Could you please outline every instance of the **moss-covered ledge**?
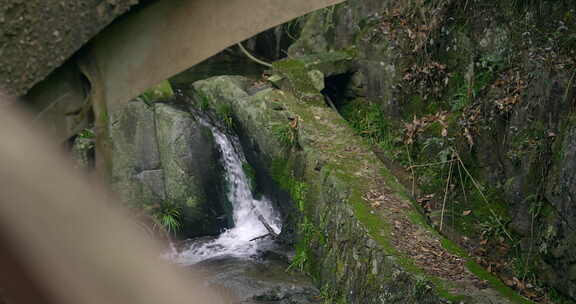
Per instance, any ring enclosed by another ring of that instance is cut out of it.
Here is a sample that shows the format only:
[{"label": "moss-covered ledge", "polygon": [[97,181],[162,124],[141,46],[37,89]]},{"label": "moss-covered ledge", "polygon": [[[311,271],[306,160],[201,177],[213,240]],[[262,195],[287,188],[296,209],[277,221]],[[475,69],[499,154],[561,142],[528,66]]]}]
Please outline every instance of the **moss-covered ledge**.
[{"label": "moss-covered ledge", "polygon": [[193,83],[193,91],[198,101],[216,109],[224,104],[232,109],[235,124],[247,133],[270,169],[270,173],[279,184],[290,193],[299,212],[297,255],[292,265],[307,272],[316,279],[328,303],[529,303],[482,270],[456,247],[438,235],[423,221],[397,181],[339,115],[327,107],[310,105],[297,99],[289,93],[270,88],[258,91],[252,95],[248,93],[254,91],[247,80],[241,77],[221,76]]},{"label": "moss-covered ledge", "polygon": [[273,76],[269,79],[284,90],[289,91],[300,100],[320,105],[324,104],[324,98],[321,93],[324,88],[324,77],[347,73],[352,69],[352,65],[355,54],[354,48],[349,50],[335,51],[284,59],[277,61],[272,64]]}]

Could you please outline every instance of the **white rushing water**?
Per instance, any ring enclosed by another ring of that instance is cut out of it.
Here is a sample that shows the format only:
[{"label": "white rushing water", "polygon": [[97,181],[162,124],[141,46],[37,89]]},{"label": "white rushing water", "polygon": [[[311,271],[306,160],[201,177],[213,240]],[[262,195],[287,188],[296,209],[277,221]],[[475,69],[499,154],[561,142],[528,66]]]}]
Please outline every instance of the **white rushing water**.
[{"label": "white rushing water", "polygon": [[228,192],[227,197],[233,208],[233,215],[234,227],[224,232],[214,240],[193,242],[189,247],[172,256],[172,260],[180,264],[191,265],[210,258],[222,256],[249,257],[256,255],[259,250],[272,246],[273,242],[270,238],[253,239],[270,233],[258,217],[260,214],[277,234],[281,229],[281,221],[278,215],[274,210],[271,203],[267,198],[255,199],[251,190],[250,183],[243,169],[243,165],[246,161],[237,138],[225,134],[210,124],[203,122],[212,131],[216,144],[221,152]]}]

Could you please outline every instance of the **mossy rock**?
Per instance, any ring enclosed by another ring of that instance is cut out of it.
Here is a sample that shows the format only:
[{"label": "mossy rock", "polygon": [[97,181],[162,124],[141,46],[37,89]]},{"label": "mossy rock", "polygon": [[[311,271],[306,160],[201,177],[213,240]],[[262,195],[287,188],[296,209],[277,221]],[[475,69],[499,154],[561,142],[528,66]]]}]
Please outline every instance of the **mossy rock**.
[{"label": "mossy rock", "polygon": [[171,85],[167,79],[157,85],[148,89],[139,96],[145,103],[150,104],[158,101],[167,100],[174,96],[174,92]]},{"label": "mossy rock", "polygon": [[332,52],[285,59],[273,63],[273,71],[282,78],[283,82],[280,81],[277,76],[275,82],[284,89],[290,91],[301,100],[320,105],[324,104],[324,99],[321,93],[324,87],[324,77],[350,72],[352,60],[354,56],[353,52],[336,51]]}]

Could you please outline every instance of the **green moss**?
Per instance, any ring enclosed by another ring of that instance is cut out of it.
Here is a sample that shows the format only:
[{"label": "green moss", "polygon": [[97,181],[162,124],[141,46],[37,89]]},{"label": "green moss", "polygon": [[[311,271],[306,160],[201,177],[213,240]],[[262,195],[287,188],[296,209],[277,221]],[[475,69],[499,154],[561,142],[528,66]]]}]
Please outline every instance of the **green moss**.
[{"label": "green moss", "polygon": [[[514,291],[505,285],[496,277],[484,269],[470,258],[468,254],[463,249],[453,242],[442,236],[438,232],[434,231],[440,239],[443,248],[456,255],[467,260],[466,265],[467,268],[481,279],[489,282],[491,286],[516,303],[534,303],[521,297]],[[443,297],[449,300],[459,302],[469,297],[466,296],[449,294],[445,288],[439,288],[439,294]],[[413,212],[409,215],[413,222],[417,223],[424,226],[429,227],[429,226],[420,213]],[[432,280],[437,284],[444,286],[445,282],[433,279]]]},{"label": "green moss", "polygon": [[234,124],[233,111],[232,106],[227,103],[221,102],[216,104],[215,108],[215,112],[218,117],[224,124],[227,128],[232,129],[234,128]]},{"label": "green moss", "polygon": [[157,85],[148,89],[143,93],[140,96],[145,103],[150,104],[160,100],[166,100],[172,98],[174,94],[173,89],[167,79]]},{"label": "green moss", "polygon": [[324,99],[319,89],[319,82],[321,83],[324,79],[316,79],[315,74],[331,75],[344,73],[348,71],[355,53],[354,49],[351,48],[344,51],[339,51],[329,52],[294,58],[289,58],[274,62],[273,67],[274,71],[284,77],[288,83],[288,87],[297,98],[303,101],[309,102],[313,104],[324,105]]},{"label": "green moss", "polygon": [[255,188],[257,184],[256,181],[256,172],[254,168],[248,163],[247,162],[243,162],[242,167],[244,173],[248,179],[250,184],[251,190],[254,194],[256,191],[256,189]]},{"label": "green moss", "polygon": [[293,176],[291,169],[287,161],[282,159],[273,159],[270,168],[272,177],[278,184],[281,188],[289,193],[292,186]]},{"label": "green moss", "polygon": [[273,63],[274,70],[281,74],[289,83],[289,87],[292,92],[298,99],[309,102],[318,103],[324,100],[318,90],[314,85],[314,83],[309,74],[310,69],[307,68],[304,62],[298,59],[289,59],[281,60]]},{"label": "green moss", "polygon": [[498,291],[509,299],[515,303],[530,304],[535,303],[522,297],[490,273],[475,262],[470,260],[466,264],[467,268],[473,273],[481,279],[488,281],[492,288]]},{"label": "green moss", "polygon": [[423,270],[416,266],[411,258],[405,256],[396,250],[391,244],[388,239],[390,232],[389,224],[384,223],[380,217],[372,213],[369,207],[364,203],[360,201],[352,201],[354,208],[356,217],[363,223],[371,237],[379,243],[388,255],[396,257],[396,261],[412,274],[421,276],[433,283],[438,294],[444,298],[453,301],[457,301],[466,298],[466,296],[455,294],[449,291],[451,284],[439,278],[425,274]]}]

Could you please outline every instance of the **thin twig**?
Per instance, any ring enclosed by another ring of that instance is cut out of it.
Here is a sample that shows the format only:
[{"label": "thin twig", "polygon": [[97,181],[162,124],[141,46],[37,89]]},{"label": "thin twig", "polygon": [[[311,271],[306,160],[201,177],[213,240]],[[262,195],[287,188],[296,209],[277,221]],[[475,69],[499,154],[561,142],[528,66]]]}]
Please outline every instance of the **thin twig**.
[{"label": "thin twig", "polygon": [[250,59],[257,63],[267,67],[272,67],[272,65],[255,57],[247,51],[241,43],[237,43],[238,46],[243,53]]},{"label": "thin twig", "polygon": [[251,239],[248,241],[253,241],[264,238],[269,236],[273,236],[269,233],[265,234]]},{"label": "thin twig", "polygon": [[445,191],[442,208],[441,213],[440,225],[439,230],[442,231],[443,225],[444,216],[446,203],[448,194],[448,191],[451,179],[453,164],[455,163],[451,162],[450,165],[449,172],[446,184]]},{"label": "thin twig", "polygon": [[456,156],[462,167],[468,176],[471,180],[473,184],[480,194],[486,204],[488,209],[494,218],[497,222],[502,228],[507,237],[512,241],[514,241],[512,237],[507,230],[504,224],[503,224],[498,216],[492,208],[488,205],[488,201],[479,184],[470,173],[465,166],[459,155],[456,150],[455,152],[454,150]]},{"label": "thin twig", "polygon": [[339,113],[338,109],[337,108],[330,97],[326,94],[324,94],[324,97],[331,108],[337,113]]},{"label": "thin twig", "polygon": [[461,170],[461,166],[459,164],[458,169],[458,171],[460,179],[460,182],[463,193],[464,198],[466,205],[468,205],[468,201],[466,191],[464,185],[464,181]]},{"label": "thin twig", "polygon": [[278,233],[275,232],[273,228],[272,228],[261,214],[258,214],[257,217],[260,222],[264,225],[266,229],[269,233],[269,234],[275,238],[276,238],[278,237]]},{"label": "thin twig", "polygon": [[411,191],[412,197],[415,197],[415,186],[416,176],[413,168],[414,168],[412,164],[413,164],[409,149],[407,145],[405,145],[406,153],[407,153],[410,165],[409,168],[411,172],[412,176],[412,187]]},{"label": "thin twig", "polygon": [[432,163],[417,165],[413,165],[408,167],[408,169],[410,169],[420,167],[427,167],[431,166],[444,164],[449,163],[456,161],[457,160],[447,160],[449,161],[445,161]]},{"label": "thin twig", "polygon": [[572,75],[570,79],[566,88],[563,100],[564,105],[566,103],[570,94],[570,92],[572,88],[573,83],[576,76],[576,70],[575,70]]}]

